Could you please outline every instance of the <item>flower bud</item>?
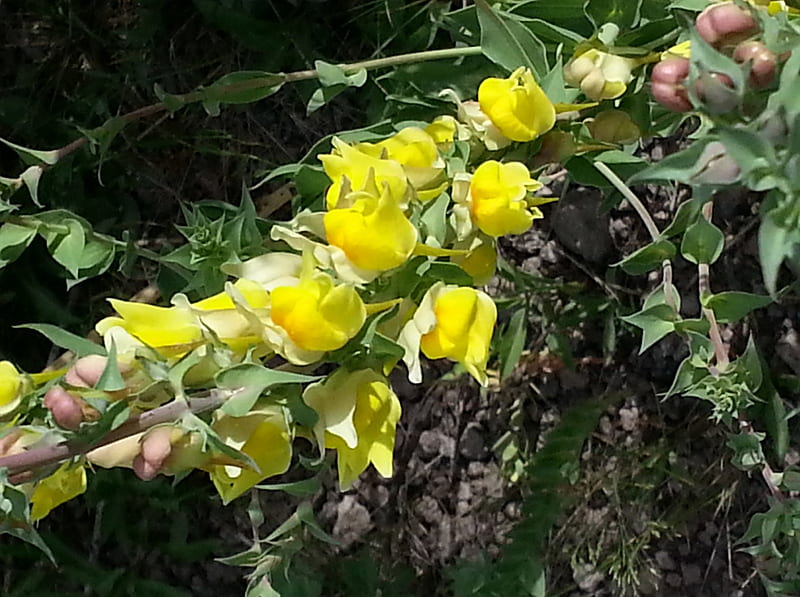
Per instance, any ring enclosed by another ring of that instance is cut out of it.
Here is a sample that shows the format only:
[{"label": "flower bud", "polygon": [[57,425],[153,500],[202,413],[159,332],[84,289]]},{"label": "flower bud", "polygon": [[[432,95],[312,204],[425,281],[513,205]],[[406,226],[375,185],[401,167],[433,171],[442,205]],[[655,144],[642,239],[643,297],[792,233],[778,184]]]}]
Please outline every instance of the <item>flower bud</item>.
[{"label": "flower bud", "polygon": [[562,131],[555,130],[547,133],[541,140],[541,145],[539,150],[533,158],[532,162],[533,168],[538,168],[547,164],[562,162],[571,157],[578,151],[572,134]]},{"label": "flower bud", "polygon": [[756,89],[761,89],[769,86],[773,81],[775,77],[777,65],[777,56],[772,52],[762,43],[758,41],[748,41],[738,45],[734,51],[733,57],[736,62],[741,64],[749,63],[750,67],[749,80],[750,85]]},{"label": "flower bud", "polygon": [[698,34],[708,43],[717,48],[724,46],[733,45],[744,40],[758,32],[759,28],[751,13],[731,2],[726,2],[709,6],[698,15],[695,25]]},{"label": "flower bud", "polygon": [[143,437],[141,445],[141,452],[133,459],[133,469],[136,475],[141,479],[147,481],[152,479],[160,473],[165,460],[168,458],[172,450],[172,441],[173,427],[169,426],[154,428]]},{"label": "flower bud", "polygon": [[694,90],[698,98],[704,103],[706,108],[712,113],[719,114],[727,113],[733,111],[739,105],[739,99],[733,87],[733,81],[725,74],[713,72],[703,72],[698,77],[694,84]]},{"label": "flower bud", "polygon": [[699,167],[697,172],[692,176],[691,180],[693,184],[713,184],[717,185],[734,183],[739,179],[740,169],[737,163],[727,152],[725,146],[720,142],[714,141],[706,145],[698,161]]},{"label": "flower bud", "polygon": [[70,394],[60,386],[52,386],[45,394],[44,399],[44,406],[51,411],[54,419],[59,426],[69,430],[76,430],[84,419],[81,401]]},{"label": "flower bud", "polygon": [[587,127],[595,140],[608,143],[623,144],[631,143],[640,138],[641,133],[639,128],[625,112],[618,110],[608,110],[600,113],[592,120],[587,123]]},{"label": "flower bud", "polygon": [[651,91],[654,99],[668,109],[678,112],[686,112],[692,109],[684,83],[689,73],[689,60],[685,58],[669,58],[658,63],[654,66],[651,77]]}]

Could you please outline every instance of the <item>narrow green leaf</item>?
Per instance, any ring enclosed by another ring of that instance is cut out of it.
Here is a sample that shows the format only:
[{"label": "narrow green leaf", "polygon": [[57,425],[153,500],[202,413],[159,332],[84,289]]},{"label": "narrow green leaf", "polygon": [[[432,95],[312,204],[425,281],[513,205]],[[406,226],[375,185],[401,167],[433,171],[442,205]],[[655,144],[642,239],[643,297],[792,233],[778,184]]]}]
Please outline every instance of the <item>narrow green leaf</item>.
[{"label": "narrow green leaf", "polygon": [[703,217],[687,228],[681,244],[681,254],[689,261],[696,264],[713,264],[721,254],[724,247],[724,235],[720,229]]},{"label": "narrow green leaf", "polygon": [[505,378],[514,370],[525,347],[525,343],[527,336],[527,313],[525,308],[520,308],[514,312],[510,319],[505,331],[504,337],[501,343],[501,352],[500,356],[502,364],[501,378]]},{"label": "narrow green leaf", "polygon": [[15,144],[5,139],[0,138],[0,142],[11,148],[29,165],[34,165],[43,163],[49,165],[53,165],[57,163],[59,159],[59,155],[57,150],[48,151],[36,150]]},{"label": "narrow green leaf", "polygon": [[607,23],[613,23],[626,30],[635,27],[639,20],[640,9],[642,4],[642,0],[587,0],[583,10],[588,18],[597,28]]},{"label": "narrow green leaf", "polygon": [[684,202],[678,207],[672,221],[666,229],[661,234],[666,238],[682,234],[689,226],[695,222],[700,214],[702,206],[699,202],[691,199]]},{"label": "narrow green leaf", "polygon": [[777,280],[779,269],[785,257],[791,253],[795,240],[795,235],[777,221],[772,211],[762,216],[758,237],[760,262],[765,285],[771,296],[775,296]]},{"label": "narrow green leaf", "polygon": [[475,0],[481,32],[481,47],[487,58],[512,72],[522,66],[530,68],[538,81],[548,70],[545,46],[533,33],[518,21],[509,15],[495,10],[490,6],[486,0]]},{"label": "narrow green leaf", "polygon": [[14,327],[16,328],[29,329],[37,331],[45,336],[54,344],[72,352],[78,357],[94,354],[105,356],[107,351],[103,347],[77,335],[71,333],[51,324],[22,324]]},{"label": "narrow green leaf", "polygon": [[104,391],[117,391],[125,388],[126,384],[119,370],[115,343],[112,338],[111,348],[108,351],[108,358],[105,366],[99,378],[94,387],[99,390]]},{"label": "narrow green leaf", "polygon": [[293,496],[306,497],[315,495],[321,487],[321,483],[318,477],[292,482],[275,484],[263,484],[254,486],[256,489],[272,491],[281,491]]}]

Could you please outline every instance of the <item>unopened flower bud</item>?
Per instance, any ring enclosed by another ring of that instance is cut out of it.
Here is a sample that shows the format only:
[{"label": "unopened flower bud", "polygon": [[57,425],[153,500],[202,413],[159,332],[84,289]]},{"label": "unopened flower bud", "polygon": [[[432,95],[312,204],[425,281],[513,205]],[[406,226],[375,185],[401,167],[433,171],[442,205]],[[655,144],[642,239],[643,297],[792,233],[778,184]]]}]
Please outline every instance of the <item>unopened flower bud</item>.
[{"label": "unopened flower bud", "polygon": [[697,172],[692,176],[691,180],[693,184],[731,184],[737,181],[740,175],[740,170],[739,166],[736,162],[727,152],[725,146],[720,142],[714,141],[707,144],[698,160],[699,168]]},{"label": "unopened flower bud", "polygon": [[562,131],[551,131],[541,138],[541,145],[539,150],[533,158],[533,167],[538,168],[547,164],[562,162],[575,154],[577,150],[575,142],[572,134]]},{"label": "unopened flower bud", "polygon": [[684,83],[689,73],[689,58],[669,58],[658,63],[654,66],[651,77],[651,91],[654,99],[668,109],[678,112],[686,112],[692,109]]},{"label": "unopened flower bud", "polygon": [[76,430],[84,419],[83,411],[80,400],[70,394],[60,386],[52,386],[45,394],[44,399],[44,406],[50,410],[56,423],[63,428],[70,430]]},{"label": "unopened flower bud", "polygon": [[600,113],[591,121],[587,123],[587,127],[595,140],[608,143],[623,144],[631,143],[640,138],[641,134],[639,127],[633,121],[628,114],[620,110],[608,110]]},{"label": "unopened flower bud", "polygon": [[744,40],[758,32],[759,28],[755,20],[749,11],[738,6],[732,2],[725,2],[709,6],[698,15],[695,25],[697,32],[706,42],[715,47],[732,46]]},{"label": "unopened flower bud", "polygon": [[749,82],[752,87],[758,89],[768,87],[773,81],[775,77],[777,66],[777,56],[762,43],[758,41],[748,41],[738,45],[734,51],[733,56],[734,60],[740,64],[749,63],[750,67]]},{"label": "unopened flower bud", "polygon": [[144,436],[141,443],[141,452],[133,459],[133,469],[136,475],[141,479],[146,481],[152,479],[160,473],[162,466],[172,450],[172,439],[173,427],[158,427],[153,429]]}]

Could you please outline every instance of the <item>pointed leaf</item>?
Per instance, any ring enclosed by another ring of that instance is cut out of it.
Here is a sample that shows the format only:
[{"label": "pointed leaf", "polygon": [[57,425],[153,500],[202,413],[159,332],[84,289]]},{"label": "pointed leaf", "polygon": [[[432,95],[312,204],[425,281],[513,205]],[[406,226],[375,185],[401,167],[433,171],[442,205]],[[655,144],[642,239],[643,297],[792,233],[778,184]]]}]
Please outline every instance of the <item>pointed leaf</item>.
[{"label": "pointed leaf", "polygon": [[509,15],[495,10],[490,6],[486,0],[475,0],[481,32],[481,48],[487,58],[510,71],[514,71],[521,66],[529,67],[538,81],[548,70],[545,46],[533,33],[518,21]]},{"label": "pointed leaf", "polygon": [[50,324],[34,324],[15,325],[15,328],[29,329],[37,331],[45,336],[55,345],[70,351],[79,357],[94,354],[105,356],[107,351],[102,346]]}]

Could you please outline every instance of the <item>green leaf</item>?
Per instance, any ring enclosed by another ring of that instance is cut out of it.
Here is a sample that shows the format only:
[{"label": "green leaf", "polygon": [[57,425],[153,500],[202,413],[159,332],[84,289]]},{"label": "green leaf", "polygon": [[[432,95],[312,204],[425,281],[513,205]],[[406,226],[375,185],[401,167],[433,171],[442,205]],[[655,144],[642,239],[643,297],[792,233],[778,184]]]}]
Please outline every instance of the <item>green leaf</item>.
[{"label": "green leaf", "polygon": [[676,248],[674,244],[667,239],[661,238],[641,248],[613,265],[621,267],[625,272],[631,275],[638,275],[646,273],[661,266],[664,260],[668,260],[675,256],[676,252]]},{"label": "green leaf", "polygon": [[8,482],[7,475],[7,469],[2,468],[0,472],[0,535],[8,534],[34,546],[44,553],[55,566],[56,561],[50,548],[43,540],[34,527],[30,520],[30,509],[27,495],[22,491]]},{"label": "green leaf", "polygon": [[520,308],[513,313],[506,328],[502,339],[500,343],[499,356],[502,363],[501,378],[505,378],[514,370],[525,347],[525,343],[527,336],[527,313],[525,308]]},{"label": "green leaf", "polygon": [[761,443],[765,437],[764,433],[743,432],[738,434],[729,434],[726,444],[734,453],[731,461],[733,465],[741,470],[748,471],[762,466],[765,462],[764,454],[762,450]]},{"label": "green leaf", "polygon": [[0,228],[0,267],[3,267],[17,259],[29,245],[37,233],[37,227],[22,226],[9,222],[5,222]]},{"label": "green leaf", "polygon": [[215,380],[219,388],[233,390],[235,394],[223,404],[220,410],[232,416],[242,416],[248,413],[264,391],[273,386],[284,384],[301,384],[313,382],[319,380],[320,376],[309,376],[301,374],[271,369],[251,363],[243,363],[217,373]]},{"label": "green leaf", "polygon": [[202,362],[205,357],[204,352],[196,349],[185,355],[174,365],[170,369],[168,375],[168,380],[173,389],[176,399],[182,400],[186,399],[183,380],[190,369]]},{"label": "green leaf", "polygon": [[42,173],[42,168],[36,164],[27,168],[19,177],[28,189],[32,200],[37,207],[42,207],[42,206],[38,198],[38,186]]},{"label": "green leaf", "polygon": [[[55,260],[66,268],[73,277],[77,278],[80,267],[86,239],[86,232],[81,222],[72,218],[67,218],[59,224],[54,226],[49,224],[39,230],[40,234],[45,237],[49,251]],[[63,227],[67,229],[66,233],[62,232]]]},{"label": "green leaf", "polygon": [[211,85],[199,90],[204,107],[210,115],[215,116],[219,114],[219,104],[244,104],[256,102],[276,93],[282,86],[285,80],[285,75],[281,73],[275,74],[262,71],[240,71],[227,74],[216,81]]},{"label": "green leaf", "polygon": [[14,150],[23,160],[27,165],[36,165],[40,164],[53,165],[57,163],[59,159],[59,154],[57,150],[48,151],[36,150],[15,144],[5,139],[0,138],[0,142]]},{"label": "green leaf", "polygon": [[99,390],[104,391],[117,391],[125,388],[126,384],[119,370],[115,343],[112,338],[111,348],[108,351],[108,358],[105,366],[99,378],[94,387]]},{"label": "green leaf", "polygon": [[766,306],[773,302],[771,297],[744,292],[732,291],[726,291],[706,297],[703,302],[706,307],[714,311],[717,321],[721,323],[731,323],[739,320],[752,311]]},{"label": "green leaf", "polygon": [[256,489],[272,491],[281,491],[294,496],[305,497],[314,496],[321,487],[321,483],[318,477],[292,482],[275,484],[263,484],[254,486]]},{"label": "green leaf", "polygon": [[708,144],[715,140],[710,137],[706,137],[695,142],[686,149],[676,153],[671,154],[633,175],[627,181],[629,185],[650,181],[675,182],[689,183],[692,177],[698,170],[698,164],[700,157]]},{"label": "green leaf", "polygon": [[760,262],[765,285],[771,296],[775,296],[778,272],[785,257],[791,253],[796,241],[796,233],[789,230],[776,220],[774,211],[762,215],[758,238]]},{"label": "green leaf", "polygon": [[642,337],[640,350],[640,354],[664,337],[674,331],[677,318],[675,311],[666,304],[652,306],[632,315],[620,318],[624,321],[642,329]]},{"label": "green leaf", "polygon": [[158,99],[162,102],[169,112],[174,113],[186,105],[186,101],[180,96],[168,93],[164,89],[160,84],[156,83],[154,86],[154,93]]},{"label": "green leaf", "polygon": [[[762,416],[772,444],[775,456],[778,462],[782,462],[789,449],[790,440],[786,408],[783,399],[774,386],[769,375],[765,375],[757,396],[764,401]],[[763,369],[768,370],[767,364],[762,360],[761,365]]]},{"label": "green leaf", "polygon": [[662,236],[666,238],[682,234],[689,226],[695,222],[700,214],[702,206],[699,202],[691,199],[684,202],[678,207],[672,221],[666,229],[662,232]]},{"label": "green leaf", "polygon": [[54,325],[41,323],[43,324],[24,324],[16,326],[14,328],[29,329],[39,332],[49,339],[55,345],[70,351],[78,357],[95,354],[105,356],[107,351],[101,346],[81,337],[64,330]]},{"label": "green leaf", "polygon": [[588,19],[597,27],[599,27],[607,23],[613,23],[619,26],[620,29],[632,29],[638,22],[642,0],[588,0],[584,6],[584,11]]},{"label": "green leaf", "polygon": [[713,264],[721,254],[724,246],[724,236],[721,230],[703,217],[687,228],[681,244],[681,254],[689,261],[696,264]]},{"label": "green leaf", "polygon": [[507,14],[494,10],[486,0],[475,0],[481,32],[481,47],[485,56],[497,64],[511,71],[523,66],[530,68],[538,81],[548,70],[545,46],[533,33],[513,17]]}]

